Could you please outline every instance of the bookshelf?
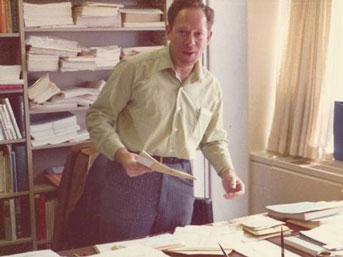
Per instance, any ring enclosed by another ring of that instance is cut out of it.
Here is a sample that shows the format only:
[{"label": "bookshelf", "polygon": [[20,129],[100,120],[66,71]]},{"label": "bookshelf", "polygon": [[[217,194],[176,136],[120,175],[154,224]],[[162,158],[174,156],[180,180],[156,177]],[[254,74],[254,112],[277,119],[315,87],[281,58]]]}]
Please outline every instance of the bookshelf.
[{"label": "bookshelf", "polygon": [[[24,122],[24,127],[22,132],[25,136],[21,139],[5,140],[0,140],[0,146],[23,146],[25,150],[25,169],[26,189],[15,192],[0,192],[0,202],[19,199],[25,203],[21,209],[21,214],[14,213],[25,227],[24,232],[15,239],[1,239],[2,233],[0,228],[0,255],[49,247],[52,238],[43,238],[38,232],[43,228],[40,219],[43,210],[38,207],[45,200],[56,200],[57,194],[57,188],[46,179],[44,175],[45,170],[50,167],[64,165],[70,147],[77,143],[66,142],[32,147],[30,132],[30,125],[34,121],[53,117],[67,111],[76,115],[79,126],[85,129],[84,117],[88,107],[81,106],[72,108],[61,108],[42,110],[30,110],[30,101],[28,96],[29,88],[42,76],[48,72],[51,81],[58,85],[62,90],[77,86],[88,81],[107,79],[111,73],[111,69],[97,70],[93,71],[85,70],[69,71],[65,72],[57,71],[38,71],[32,72],[27,70],[27,62],[25,41],[31,36],[47,36],[76,41],[86,47],[116,44],[120,47],[144,46],[149,40],[159,44],[164,44],[164,27],[112,28],[103,28],[95,27],[91,28],[81,27],[77,28],[73,27],[56,28],[24,27],[23,0],[10,0],[15,2],[17,9],[14,16],[17,17],[17,26],[12,32],[0,33],[0,65],[21,65],[21,76],[23,89],[0,90],[0,98],[8,97],[12,99],[22,98],[24,110],[20,117]],[[172,0],[118,0],[114,1],[98,0],[98,2],[113,2],[122,4],[126,7],[136,7],[159,8],[165,13]],[[28,0],[24,2],[39,3],[56,2],[50,0]],[[73,5],[78,4],[83,1],[71,0]],[[0,215],[1,220],[4,215]]]}]

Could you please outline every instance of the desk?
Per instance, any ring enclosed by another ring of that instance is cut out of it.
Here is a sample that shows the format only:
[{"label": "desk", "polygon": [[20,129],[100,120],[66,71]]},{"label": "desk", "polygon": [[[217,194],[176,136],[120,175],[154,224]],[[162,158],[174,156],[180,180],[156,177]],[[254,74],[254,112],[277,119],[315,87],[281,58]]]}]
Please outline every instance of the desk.
[{"label": "desk", "polygon": [[[76,249],[66,250],[57,253],[61,256],[74,257],[77,255],[73,255],[76,253],[80,256],[85,256],[89,255],[96,254],[96,252],[92,246],[81,248]],[[187,255],[171,253],[166,254],[172,257],[202,257],[213,257],[216,255]],[[293,251],[293,252],[305,257],[313,257],[312,255],[306,254],[285,245],[286,249]],[[291,228],[294,232],[293,234],[297,234],[301,229],[293,224],[289,224],[287,223],[286,225]],[[277,244],[278,245],[280,245],[280,237],[275,237],[267,240]],[[229,256],[232,257],[244,257],[244,256],[238,253],[233,251]]]}]

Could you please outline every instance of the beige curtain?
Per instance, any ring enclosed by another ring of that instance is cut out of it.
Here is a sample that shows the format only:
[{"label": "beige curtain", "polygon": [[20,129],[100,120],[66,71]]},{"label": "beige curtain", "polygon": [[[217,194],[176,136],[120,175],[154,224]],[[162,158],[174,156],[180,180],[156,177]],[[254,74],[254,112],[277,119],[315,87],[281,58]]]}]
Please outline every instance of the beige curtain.
[{"label": "beige curtain", "polygon": [[319,148],[310,145],[310,141],[313,136],[315,125],[319,117],[318,113],[325,68],[325,64],[329,31],[331,7],[331,0],[292,0],[291,4],[288,37],[286,47],[283,54],[277,87],[274,115],[268,143],[268,151],[276,152],[280,154],[296,156],[307,158],[317,158],[320,153]]}]

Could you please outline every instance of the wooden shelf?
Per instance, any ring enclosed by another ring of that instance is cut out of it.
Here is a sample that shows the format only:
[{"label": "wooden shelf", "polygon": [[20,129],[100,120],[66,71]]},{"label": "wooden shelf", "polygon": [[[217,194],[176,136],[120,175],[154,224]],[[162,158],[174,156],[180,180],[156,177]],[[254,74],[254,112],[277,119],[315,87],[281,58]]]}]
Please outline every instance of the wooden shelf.
[{"label": "wooden shelf", "polygon": [[16,198],[29,195],[29,192],[27,191],[22,191],[24,192],[20,192],[6,193],[0,193],[0,199]]},{"label": "wooden shelf", "polygon": [[32,147],[33,152],[35,150],[50,149],[57,148],[68,147],[73,146],[80,143],[84,142],[86,141],[81,141],[79,142],[68,142],[59,144],[49,145],[45,145],[36,147]]},{"label": "wooden shelf", "polygon": [[89,107],[78,107],[74,108],[59,108],[43,110],[29,110],[30,114],[39,114],[50,113],[67,112],[73,112],[84,111],[88,110]]},{"label": "wooden shelf", "polygon": [[27,237],[29,238],[20,238],[16,240],[0,240],[0,247],[7,246],[22,244],[27,243],[32,243],[32,241],[33,241],[31,237]]},{"label": "wooden shelf", "polygon": [[11,90],[0,90],[0,95],[5,94],[19,94],[24,92],[24,90],[22,89],[15,89]]},{"label": "wooden shelf", "polygon": [[42,193],[53,192],[57,190],[57,187],[53,185],[50,183],[48,184],[42,184],[34,185],[34,193],[37,194]]},{"label": "wooden shelf", "polygon": [[0,33],[0,38],[10,38],[14,37],[15,38],[19,38],[20,36],[20,34],[18,33]]},{"label": "wooden shelf", "polygon": [[25,137],[24,139],[7,140],[2,140],[0,141],[0,145],[13,144],[25,143],[26,141]]},{"label": "wooden shelf", "polygon": [[115,32],[136,31],[165,31],[165,27],[148,27],[140,28],[142,27],[128,28],[98,28],[78,27],[69,27],[49,28],[40,28],[36,27],[38,28],[25,28],[24,31],[27,32],[36,32],[34,33],[41,32],[43,33],[48,32],[88,32],[86,31],[93,32],[98,32],[96,31],[103,32]]}]

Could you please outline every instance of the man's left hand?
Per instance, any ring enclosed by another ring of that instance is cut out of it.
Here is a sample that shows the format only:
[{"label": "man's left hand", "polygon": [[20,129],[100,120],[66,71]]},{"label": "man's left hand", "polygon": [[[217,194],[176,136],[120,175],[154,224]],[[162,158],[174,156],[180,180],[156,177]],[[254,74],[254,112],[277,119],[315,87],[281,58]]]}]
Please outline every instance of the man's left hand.
[{"label": "man's left hand", "polygon": [[228,199],[232,199],[237,197],[243,195],[245,191],[245,186],[241,179],[236,175],[235,171],[231,170],[227,168],[228,169],[226,169],[222,171],[220,176],[222,179],[222,184],[226,194],[224,194],[224,198]]}]

